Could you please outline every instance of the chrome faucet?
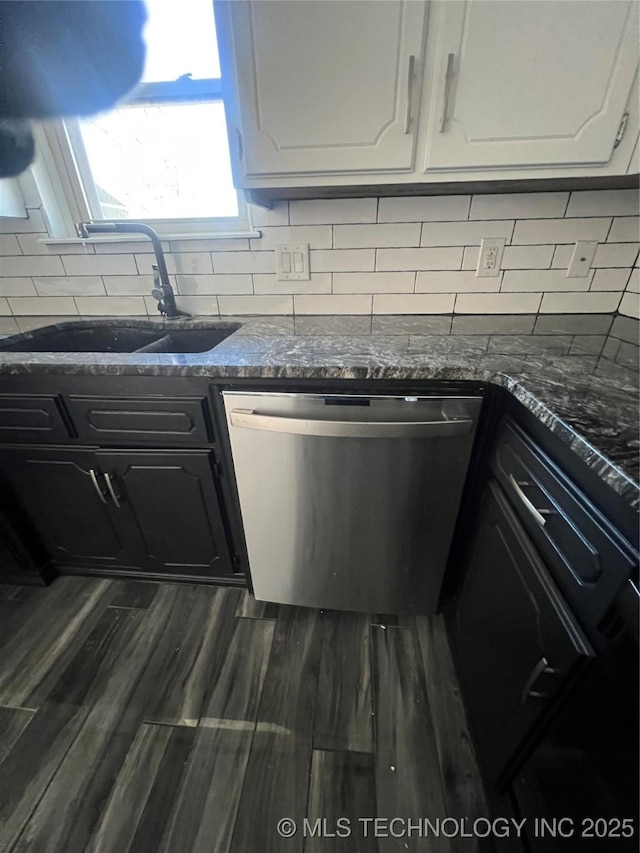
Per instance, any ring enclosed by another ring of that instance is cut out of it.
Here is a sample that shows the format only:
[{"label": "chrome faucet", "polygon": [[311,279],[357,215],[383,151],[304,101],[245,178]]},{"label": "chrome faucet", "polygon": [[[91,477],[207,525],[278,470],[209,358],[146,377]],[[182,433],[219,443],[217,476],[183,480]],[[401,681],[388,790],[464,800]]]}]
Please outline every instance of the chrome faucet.
[{"label": "chrome faucet", "polygon": [[156,231],[144,223],[132,222],[80,222],[76,224],[77,235],[81,238],[88,238],[91,234],[110,233],[142,233],[151,239],[156,259],[156,264],[152,265],[153,275],[153,286],[151,294],[158,302],[158,310],[161,314],[169,319],[176,319],[180,317],[190,317],[191,315],[179,309],[176,304],[174,292],[170,282],[160,238]]}]

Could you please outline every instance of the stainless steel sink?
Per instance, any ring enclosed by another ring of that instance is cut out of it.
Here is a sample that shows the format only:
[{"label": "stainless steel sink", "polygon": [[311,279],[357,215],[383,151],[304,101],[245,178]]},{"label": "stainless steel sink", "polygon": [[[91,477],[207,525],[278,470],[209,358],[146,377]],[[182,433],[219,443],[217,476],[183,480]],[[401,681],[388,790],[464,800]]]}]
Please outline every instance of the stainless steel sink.
[{"label": "stainless steel sink", "polygon": [[222,327],[170,328],[159,328],[154,324],[135,326],[121,326],[96,323],[59,329],[44,328],[27,334],[15,335],[0,341],[0,352],[49,352],[154,353],[186,353],[205,352],[211,350],[234,332],[241,324],[229,324]]}]

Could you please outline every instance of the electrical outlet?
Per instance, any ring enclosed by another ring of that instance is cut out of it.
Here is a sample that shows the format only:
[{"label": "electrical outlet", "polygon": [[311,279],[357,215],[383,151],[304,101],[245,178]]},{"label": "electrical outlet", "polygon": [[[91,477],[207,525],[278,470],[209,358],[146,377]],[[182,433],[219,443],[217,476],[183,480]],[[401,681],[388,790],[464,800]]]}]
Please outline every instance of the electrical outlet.
[{"label": "electrical outlet", "polygon": [[598,241],[577,241],[566,273],[566,277],[586,277],[589,273],[594,256],[598,245]]},{"label": "electrical outlet", "polygon": [[500,275],[501,263],[505,245],[505,238],[483,238],[481,245],[478,264],[476,272],[476,277],[492,277]]},{"label": "electrical outlet", "polygon": [[309,252],[309,244],[276,244],[276,265],[277,281],[283,281],[310,280]]}]

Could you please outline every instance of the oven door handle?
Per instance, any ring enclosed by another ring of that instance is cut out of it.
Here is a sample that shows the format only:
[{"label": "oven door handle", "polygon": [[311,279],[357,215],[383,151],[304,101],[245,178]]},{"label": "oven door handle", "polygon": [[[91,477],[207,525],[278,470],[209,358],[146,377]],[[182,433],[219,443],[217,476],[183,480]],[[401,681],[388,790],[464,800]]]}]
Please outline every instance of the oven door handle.
[{"label": "oven door handle", "polygon": [[385,421],[381,422],[369,421],[336,421],[260,414],[250,409],[233,409],[230,413],[230,422],[233,427],[310,436],[343,437],[348,438],[423,438],[452,437],[469,434],[474,422],[471,418],[445,419],[426,421]]}]

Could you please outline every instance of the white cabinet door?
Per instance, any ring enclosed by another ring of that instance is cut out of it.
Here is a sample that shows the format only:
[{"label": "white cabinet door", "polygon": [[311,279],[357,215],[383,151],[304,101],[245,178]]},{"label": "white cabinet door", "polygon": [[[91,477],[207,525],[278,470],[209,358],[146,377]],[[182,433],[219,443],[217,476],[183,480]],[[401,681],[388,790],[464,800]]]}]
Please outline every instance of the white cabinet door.
[{"label": "white cabinet door", "polygon": [[222,48],[223,74],[229,71],[236,88],[227,107],[231,145],[240,161],[240,177],[410,171],[414,165],[416,114],[420,99],[426,3],[415,0],[336,0],[256,0],[252,2],[237,1],[218,5],[218,27],[221,46],[227,37],[228,65]]},{"label": "white cabinet door", "polygon": [[515,3],[498,0],[453,0],[438,5],[428,49],[434,47],[425,171],[601,165],[608,164],[638,65],[638,7],[635,0],[521,0]]}]

